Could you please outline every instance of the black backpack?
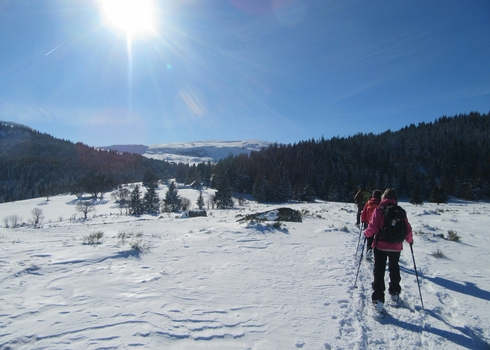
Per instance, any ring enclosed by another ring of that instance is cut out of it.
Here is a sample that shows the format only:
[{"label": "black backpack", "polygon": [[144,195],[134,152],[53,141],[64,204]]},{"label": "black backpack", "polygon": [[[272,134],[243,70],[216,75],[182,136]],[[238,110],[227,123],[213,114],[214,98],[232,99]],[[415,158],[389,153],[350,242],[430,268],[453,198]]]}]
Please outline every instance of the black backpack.
[{"label": "black backpack", "polygon": [[405,219],[406,217],[406,213],[404,209],[397,205],[392,205],[382,208],[384,216],[384,222],[378,233],[378,239],[385,242],[390,243],[399,243],[404,241],[407,234],[407,227]]}]

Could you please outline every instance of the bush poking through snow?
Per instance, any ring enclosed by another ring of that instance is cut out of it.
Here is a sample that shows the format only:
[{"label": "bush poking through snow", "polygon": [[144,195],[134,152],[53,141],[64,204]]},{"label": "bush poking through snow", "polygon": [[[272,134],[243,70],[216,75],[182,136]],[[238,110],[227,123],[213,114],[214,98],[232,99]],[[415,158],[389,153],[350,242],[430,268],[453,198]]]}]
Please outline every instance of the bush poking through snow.
[{"label": "bush poking through snow", "polygon": [[432,256],[436,258],[446,258],[446,255],[439,249],[435,250],[437,251],[432,252]]},{"label": "bush poking through snow", "polygon": [[117,244],[118,246],[125,245],[129,239],[138,238],[142,237],[143,235],[141,232],[137,233],[121,231],[120,233],[119,231],[117,238],[118,238],[118,242]]},{"label": "bush poking through snow", "polygon": [[95,232],[83,237],[83,243],[86,244],[92,245],[96,244],[100,244],[100,240],[101,240],[104,234],[103,231],[99,231]]},{"label": "bush poking through snow", "polygon": [[277,222],[274,222],[272,226],[276,229],[280,229],[282,225],[283,224],[279,221],[275,221]]},{"label": "bush poking through snow", "polygon": [[148,242],[142,241],[144,240],[140,238],[138,239],[133,239],[129,244],[130,247],[137,252],[143,254],[148,253],[151,251],[152,247]]},{"label": "bush poking through snow", "polygon": [[447,236],[447,240],[449,241],[460,242],[461,238],[460,237],[455,231],[451,230],[449,230]]},{"label": "bush poking through snow", "polygon": [[152,248],[152,246],[141,238],[143,235],[141,232],[136,234],[131,232],[128,233],[123,231],[118,234],[118,242],[117,246],[124,246],[127,242],[131,249],[139,253],[144,254],[150,252]]}]

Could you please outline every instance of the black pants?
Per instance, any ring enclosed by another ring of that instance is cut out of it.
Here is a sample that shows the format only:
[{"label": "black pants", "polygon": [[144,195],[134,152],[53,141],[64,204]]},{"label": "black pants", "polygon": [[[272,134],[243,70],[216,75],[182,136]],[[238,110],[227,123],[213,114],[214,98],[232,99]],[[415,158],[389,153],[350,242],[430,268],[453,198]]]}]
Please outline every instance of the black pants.
[{"label": "black pants", "polygon": [[385,300],[384,296],[385,286],[384,278],[385,274],[387,259],[389,262],[389,275],[390,279],[389,290],[389,294],[397,294],[401,292],[400,282],[401,281],[399,264],[400,252],[392,252],[382,251],[375,248],[374,251],[374,280],[372,284],[373,290],[372,299],[373,301],[378,300],[384,302]]},{"label": "black pants", "polygon": [[360,225],[360,221],[363,208],[363,206],[358,206],[358,210],[356,216],[356,224],[359,225]]}]

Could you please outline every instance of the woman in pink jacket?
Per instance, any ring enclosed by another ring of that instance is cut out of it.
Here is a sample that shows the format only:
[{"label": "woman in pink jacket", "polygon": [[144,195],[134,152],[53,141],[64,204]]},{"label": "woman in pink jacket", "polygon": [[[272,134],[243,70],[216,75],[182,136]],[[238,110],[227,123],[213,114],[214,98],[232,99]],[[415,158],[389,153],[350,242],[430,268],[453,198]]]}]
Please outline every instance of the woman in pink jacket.
[{"label": "woman in pink jacket", "polygon": [[[399,243],[391,243],[378,239],[378,233],[384,223],[384,207],[398,204],[397,195],[395,189],[389,188],[383,193],[379,207],[374,212],[368,226],[364,233],[367,238],[375,236],[372,245],[374,252],[374,280],[372,284],[373,289],[372,300],[374,305],[379,311],[383,310],[385,285],[384,279],[387,259],[389,262],[389,275],[390,279],[389,292],[393,301],[398,301],[399,295],[401,290],[400,283],[401,278],[400,275],[399,260],[401,251],[403,248],[403,242]],[[405,220],[407,231],[405,239],[409,244],[413,244],[412,229],[406,217]]]}]

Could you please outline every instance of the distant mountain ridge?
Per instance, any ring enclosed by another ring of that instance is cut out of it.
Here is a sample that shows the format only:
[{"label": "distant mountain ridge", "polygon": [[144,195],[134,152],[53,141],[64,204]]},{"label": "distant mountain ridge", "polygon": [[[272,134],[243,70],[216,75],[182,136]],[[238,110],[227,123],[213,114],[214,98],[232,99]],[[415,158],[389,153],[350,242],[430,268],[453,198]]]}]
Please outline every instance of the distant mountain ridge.
[{"label": "distant mountain ridge", "polygon": [[5,127],[7,127],[19,129],[29,130],[33,131],[33,129],[26,125],[14,122],[0,120],[0,126]]},{"label": "distant mountain ridge", "polygon": [[102,149],[115,150],[121,152],[127,152],[140,154],[147,158],[162,160],[169,162],[178,163],[193,164],[205,162],[216,162],[230,155],[248,154],[252,151],[258,151],[269,146],[271,142],[256,140],[242,140],[240,141],[203,141],[189,142],[160,144],[148,146],[142,145],[117,145],[98,147]]}]

